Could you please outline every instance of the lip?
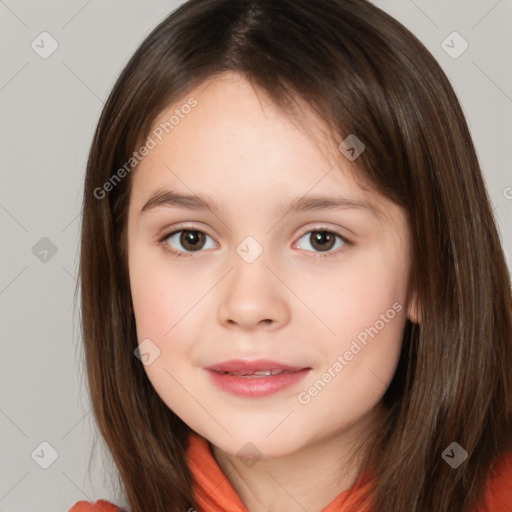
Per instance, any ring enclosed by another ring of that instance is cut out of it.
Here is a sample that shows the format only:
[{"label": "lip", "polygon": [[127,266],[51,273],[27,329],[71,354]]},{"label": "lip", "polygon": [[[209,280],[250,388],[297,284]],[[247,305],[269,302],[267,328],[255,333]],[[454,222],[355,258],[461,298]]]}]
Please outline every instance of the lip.
[{"label": "lip", "polygon": [[266,359],[245,360],[241,359],[234,359],[205,367],[205,369],[219,372],[222,371],[228,372],[259,371],[270,369],[283,370],[291,370],[291,371],[304,369],[306,367],[298,366],[292,366],[278,361]]},{"label": "lip", "polygon": [[[212,381],[218,388],[235,396],[254,397],[260,397],[267,396],[294,385],[301,381],[311,371],[310,367],[291,366],[277,361],[259,359],[251,361],[243,360],[232,360],[210,366],[204,368],[208,373]],[[268,376],[239,376],[220,373],[228,371],[235,372],[268,370],[269,369],[283,370],[291,372]]]}]

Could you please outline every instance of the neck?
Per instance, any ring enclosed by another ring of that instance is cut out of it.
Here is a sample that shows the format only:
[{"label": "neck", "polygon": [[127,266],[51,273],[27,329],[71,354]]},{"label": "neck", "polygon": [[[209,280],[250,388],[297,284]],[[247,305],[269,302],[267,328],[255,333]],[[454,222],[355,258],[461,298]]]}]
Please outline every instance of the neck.
[{"label": "neck", "polygon": [[280,512],[284,510],[291,512],[320,512],[332,502],[338,495],[352,487],[358,478],[363,450],[353,451],[358,446],[365,446],[364,437],[365,431],[378,417],[383,412],[380,406],[353,425],[321,439],[307,440],[305,444],[297,450],[283,457],[269,459],[262,458],[249,468],[238,457],[224,452],[212,444],[212,451],[218,464],[245,505],[249,512]]}]

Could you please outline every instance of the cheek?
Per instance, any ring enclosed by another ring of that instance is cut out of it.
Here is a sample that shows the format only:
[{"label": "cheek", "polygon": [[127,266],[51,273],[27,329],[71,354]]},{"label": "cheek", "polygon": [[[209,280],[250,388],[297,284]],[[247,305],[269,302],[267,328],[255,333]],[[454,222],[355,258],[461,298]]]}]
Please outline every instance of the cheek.
[{"label": "cheek", "polygon": [[[400,354],[406,317],[406,284],[405,259],[392,250],[387,253],[374,251],[365,253],[358,251],[357,257],[345,259],[337,272],[331,272],[315,282],[317,286],[313,287],[311,282],[304,279],[302,293],[309,293],[311,307],[324,325],[317,321],[317,330],[321,329],[326,334],[317,337],[316,348],[322,355],[320,378],[307,384],[312,386],[311,394],[304,388],[303,404],[310,400],[319,407],[318,414],[325,414],[319,410],[341,401],[344,409],[356,415],[369,408],[381,398],[394,375]],[[346,418],[340,411],[340,421]],[[323,397],[317,400],[315,393]],[[311,290],[316,290],[312,295]]]},{"label": "cheek", "polygon": [[374,408],[381,400],[395,373],[401,351],[403,331],[406,319],[405,309],[396,301],[390,308],[382,310],[384,315],[380,316],[381,309],[373,307],[371,312],[365,311],[355,320],[342,314],[336,326],[340,334],[335,341],[322,344],[323,361],[314,377],[309,382],[305,382],[297,398],[300,407],[304,414],[305,421],[313,428],[323,424],[344,428],[348,427]]},{"label": "cheek", "polygon": [[187,279],[184,272],[180,272],[176,265],[172,266],[165,263],[165,258],[154,258],[150,263],[141,250],[140,256],[134,251],[131,256],[130,267],[130,282],[138,342],[141,350],[151,353],[151,363],[144,365],[144,369],[155,391],[169,408],[184,417],[195,416],[189,411],[193,410],[194,403],[183,389],[183,383],[187,382],[187,376],[191,369],[187,366],[193,346],[192,342],[197,324],[194,317],[194,306],[205,291],[199,290],[196,281]]},{"label": "cheek", "polygon": [[305,297],[304,301],[319,320],[316,327],[324,331],[327,339],[331,342],[337,343],[338,348],[343,346],[358,334],[378,322],[377,327],[381,327],[381,316],[385,315],[384,321],[392,319],[391,323],[386,322],[386,331],[400,331],[403,321],[401,317],[405,311],[406,283],[405,259],[393,251],[359,250],[343,258],[337,265],[325,269],[321,272],[304,272],[295,289],[298,296]]},{"label": "cheek", "polygon": [[191,279],[189,271],[185,272],[181,270],[179,265],[169,263],[162,254],[154,255],[155,251],[145,251],[134,248],[130,258],[130,282],[132,298],[137,328],[138,338],[152,338],[164,342],[174,336],[175,330],[187,321],[193,311],[194,306],[205,292],[205,283],[209,280],[198,278]]},{"label": "cheek", "polygon": [[208,291],[211,287],[212,275],[202,275],[198,267],[197,272],[183,271],[176,263],[172,265],[162,256],[149,260],[142,250],[139,255],[135,250],[131,255],[130,268],[130,281],[138,343],[145,343],[153,353],[158,354],[144,369],[154,388],[169,408],[187,415],[190,407],[194,406],[187,394],[183,392],[183,386],[190,378],[191,362],[195,361],[195,352],[197,343],[205,338],[205,327],[204,316],[208,311]]}]

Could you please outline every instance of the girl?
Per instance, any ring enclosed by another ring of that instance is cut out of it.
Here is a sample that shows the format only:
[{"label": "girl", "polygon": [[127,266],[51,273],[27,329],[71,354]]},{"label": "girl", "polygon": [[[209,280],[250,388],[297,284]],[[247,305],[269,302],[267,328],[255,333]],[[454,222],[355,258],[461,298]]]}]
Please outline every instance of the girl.
[{"label": "girl", "polygon": [[[85,184],[80,266],[83,334],[89,387],[96,419],[117,467],[126,496],[126,509],[135,512],[235,511],[386,512],[508,512],[512,511],[512,307],[509,276],[472,140],[462,110],[448,79],[423,45],[402,25],[365,0],[190,0],[177,9],[148,36],[121,74],[105,106],[91,148]],[[71,511],[122,510],[103,500],[77,503]]]}]

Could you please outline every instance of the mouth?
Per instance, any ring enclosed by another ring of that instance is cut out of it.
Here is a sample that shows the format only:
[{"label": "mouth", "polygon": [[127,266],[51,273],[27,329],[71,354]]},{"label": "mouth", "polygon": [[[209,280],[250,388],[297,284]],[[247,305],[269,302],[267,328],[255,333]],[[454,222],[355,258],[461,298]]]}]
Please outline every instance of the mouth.
[{"label": "mouth", "polygon": [[221,390],[237,396],[254,397],[263,397],[298,384],[313,369],[309,367],[294,366],[274,361],[262,360],[254,361],[233,360],[204,368],[210,376],[212,383]]}]

